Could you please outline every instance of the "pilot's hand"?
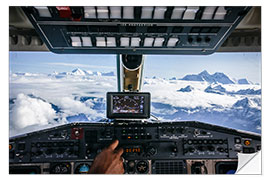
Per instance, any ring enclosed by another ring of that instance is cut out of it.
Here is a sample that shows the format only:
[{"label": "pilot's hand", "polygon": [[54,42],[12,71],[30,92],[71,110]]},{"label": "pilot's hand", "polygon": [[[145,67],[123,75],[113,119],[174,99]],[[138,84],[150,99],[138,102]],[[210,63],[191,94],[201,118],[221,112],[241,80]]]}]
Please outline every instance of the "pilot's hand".
[{"label": "pilot's hand", "polygon": [[124,174],[123,159],[121,156],[123,152],[123,150],[122,148],[118,149],[115,148],[118,146],[119,142],[118,140],[115,140],[110,146],[104,149],[103,150],[102,152],[97,155],[90,169],[89,173],[92,174]]}]

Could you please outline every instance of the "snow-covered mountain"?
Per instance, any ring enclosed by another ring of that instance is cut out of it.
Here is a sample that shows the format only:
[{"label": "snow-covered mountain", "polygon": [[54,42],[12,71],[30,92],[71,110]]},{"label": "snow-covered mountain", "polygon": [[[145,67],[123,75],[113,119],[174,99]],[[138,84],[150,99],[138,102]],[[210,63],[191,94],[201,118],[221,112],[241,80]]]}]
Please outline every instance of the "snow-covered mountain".
[{"label": "snow-covered mountain", "polygon": [[16,72],[18,73],[12,73],[11,75],[12,77],[23,76],[37,76],[40,74],[30,73],[25,72],[27,73]]},{"label": "snow-covered mountain", "polygon": [[250,84],[250,82],[245,78],[237,80],[237,83],[240,84]]},{"label": "snow-covered mountain", "polygon": [[220,85],[216,85],[212,86],[214,85],[209,85],[204,91],[208,93],[209,93],[224,94],[226,91],[226,89]]},{"label": "snow-covered mountain", "polygon": [[184,88],[182,88],[176,91],[185,92],[191,92],[194,88],[189,85]]},{"label": "snow-covered mountain", "polygon": [[102,72],[102,76],[115,76],[114,72],[112,70],[111,72],[103,73]]},{"label": "snow-covered mountain", "polygon": [[89,75],[93,75],[93,72],[92,71],[88,71],[82,70],[78,68],[75,69],[69,74],[73,75],[84,76]]},{"label": "snow-covered mountain", "polygon": [[223,73],[217,72],[211,75],[205,70],[200,73],[196,75],[197,74],[187,75],[186,76],[182,78],[182,80],[195,81],[205,81],[211,83],[215,83],[230,84],[234,84],[234,82],[227,76]]},{"label": "snow-covered mountain", "polygon": [[261,95],[261,89],[256,90],[248,88],[249,89],[241,89],[234,93],[234,94],[245,95]]},{"label": "snow-covered mountain", "polygon": [[94,72],[87,70],[83,70],[79,68],[77,68],[75,69],[70,72],[63,72],[57,73],[59,72],[53,72],[53,73],[48,75],[48,76],[52,76],[58,78],[62,78],[68,76],[82,76],[80,77],[85,76],[115,76],[115,73],[113,71],[109,72],[102,72],[94,71]]},{"label": "snow-covered mountain", "polygon": [[180,79],[180,80],[193,81],[203,81],[207,82],[211,84],[212,83],[230,84],[252,84],[246,79],[232,80],[232,79],[223,73],[219,72],[213,73],[215,74],[210,74],[205,70],[198,74],[195,74],[187,75]]}]

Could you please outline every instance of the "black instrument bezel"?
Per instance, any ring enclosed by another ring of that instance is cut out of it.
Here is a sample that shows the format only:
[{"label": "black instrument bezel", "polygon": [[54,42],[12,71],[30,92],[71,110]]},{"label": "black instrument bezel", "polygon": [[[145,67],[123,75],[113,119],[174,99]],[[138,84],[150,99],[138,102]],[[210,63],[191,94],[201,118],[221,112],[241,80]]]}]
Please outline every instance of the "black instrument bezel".
[{"label": "black instrument bezel", "polygon": [[[107,95],[107,118],[111,119],[115,119],[119,118],[119,119],[123,118],[130,119],[145,119],[150,118],[150,97],[150,93],[148,92],[108,92]],[[142,114],[126,113],[113,113],[112,111],[113,107],[112,103],[113,103],[112,97],[115,95],[128,96],[144,96],[145,100],[143,113]]]}]

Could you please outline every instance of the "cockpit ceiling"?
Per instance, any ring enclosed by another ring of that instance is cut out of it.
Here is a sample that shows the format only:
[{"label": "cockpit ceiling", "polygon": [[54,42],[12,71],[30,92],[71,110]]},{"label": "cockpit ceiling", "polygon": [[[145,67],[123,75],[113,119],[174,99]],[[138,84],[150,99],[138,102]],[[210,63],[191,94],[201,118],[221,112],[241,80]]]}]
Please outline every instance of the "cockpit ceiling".
[{"label": "cockpit ceiling", "polygon": [[[223,52],[260,52],[261,48],[261,7],[255,7],[213,7],[116,7],[96,7],[69,7],[66,9],[63,7],[24,7],[25,13],[22,7],[10,7],[10,15],[9,19],[10,33],[10,51],[50,51],[58,53],[84,53],[121,54],[125,53],[130,54],[210,54],[216,51]],[[133,14],[129,12],[133,10]]]}]

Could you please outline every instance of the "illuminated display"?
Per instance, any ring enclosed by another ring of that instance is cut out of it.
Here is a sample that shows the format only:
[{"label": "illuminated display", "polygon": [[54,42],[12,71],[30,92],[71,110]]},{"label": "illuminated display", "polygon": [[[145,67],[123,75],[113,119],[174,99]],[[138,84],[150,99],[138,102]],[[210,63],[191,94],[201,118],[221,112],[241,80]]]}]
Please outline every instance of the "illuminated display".
[{"label": "illuminated display", "polygon": [[133,96],[132,96],[117,95],[113,96],[113,107],[112,112],[115,113],[125,113],[138,114],[142,114],[144,109],[144,96],[135,95]]},{"label": "illuminated display", "polygon": [[130,148],[125,148],[124,151],[126,153],[138,153],[142,152],[142,149],[139,147],[134,147]]}]

